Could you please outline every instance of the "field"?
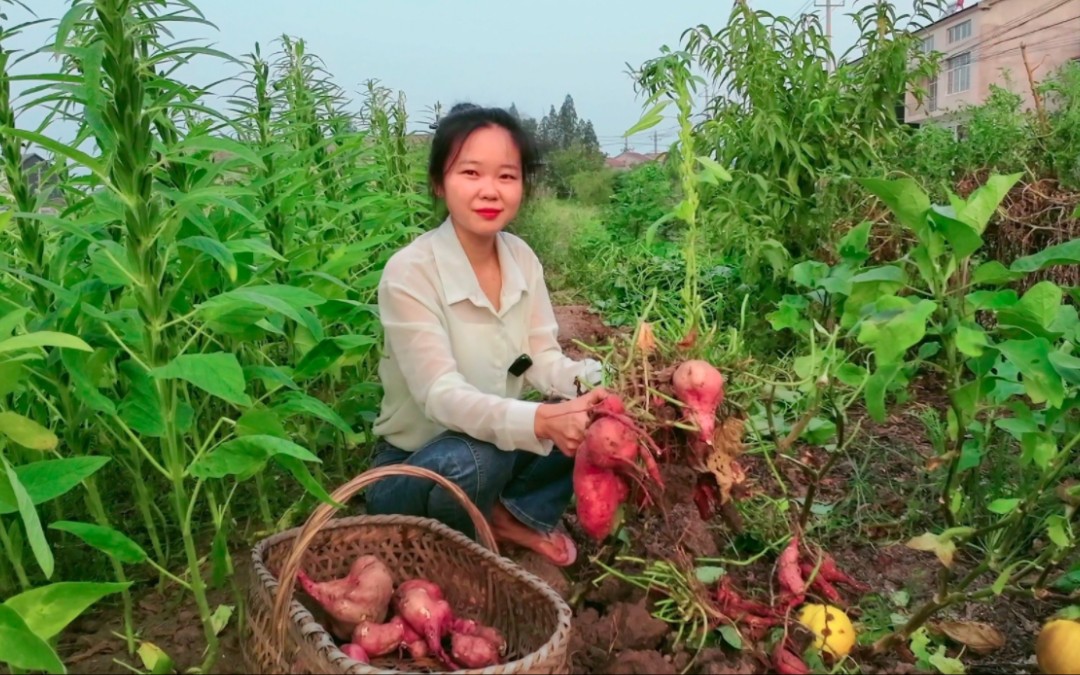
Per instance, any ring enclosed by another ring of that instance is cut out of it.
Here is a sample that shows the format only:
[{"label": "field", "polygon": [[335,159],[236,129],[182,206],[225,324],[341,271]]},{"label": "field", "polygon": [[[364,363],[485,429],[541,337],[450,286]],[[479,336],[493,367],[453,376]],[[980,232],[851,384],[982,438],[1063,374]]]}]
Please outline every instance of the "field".
[{"label": "field", "polygon": [[[510,228],[533,246],[546,268],[566,353],[605,361],[605,385],[621,396],[641,447],[659,450],[659,475],[636,483],[611,529],[589,535],[573,505],[564,520],[579,546],[578,563],[564,571],[512,549],[505,553],[553,586],[573,608],[573,673],[944,673],[1052,672],[1051,660],[1077,658],[1075,634],[1035,653],[1039,630],[1058,617],[1067,632],[1080,625],[1080,315],[1080,64],[1049,75],[1038,85],[1048,113],[1026,112],[1004,88],[970,111],[967,137],[898,123],[893,103],[941,66],[908,32],[889,2],[872,2],[857,11],[865,58],[826,70],[831,53],[816,22],[792,22],[737,3],[724,27],[688,29],[680,51],[665,49],[633,74],[645,101],[638,132],[672,119],[681,130],[666,159],[625,171],[608,171],[587,138],[547,149],[551,158],[539,192]],[[374,293],[386,257],[441,218],[426,194],[426,140],[410,135],[403,94],[371,81],[354,101],[297,36],[238,57],[167,40],[170,20],[202,21],[190,2],[75,0],[43,51],[55,56],[53,72],[25,73],[7,45],[28,17],[18,3],[0,3],[0,434],[0,666],[11,672],[240,672],[250,549],[265,536],[301,525],[331,491],[366,469],[381,391],[376,369],[382,341]],[[675,367],[704,360],[723,374],[723,401],[707,417],[717,428],[710,434],[677,395]],[[174,73],[188,59],[218,59],[237,70],[224,107]],[[819,602],[831,605],[825,648],[803,610]],[[710,100],[704,120],[691,107],[704,80],[730,93]],[[29,104],[51,111],[39,128],[19,124]],[[47,160],[33,167],[22,161],[28,147]],[[344,511],[363,513],[362,493]]]}]

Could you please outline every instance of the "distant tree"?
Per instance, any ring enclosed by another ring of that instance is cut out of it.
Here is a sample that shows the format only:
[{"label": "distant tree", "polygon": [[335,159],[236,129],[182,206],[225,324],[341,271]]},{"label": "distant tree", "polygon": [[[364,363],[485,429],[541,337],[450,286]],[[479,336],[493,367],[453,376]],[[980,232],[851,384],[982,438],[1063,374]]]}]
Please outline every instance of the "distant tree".
[{"label": "distant tree", "polygon": [[558,111],[553,104],[539,121],[522,115],[513,103],[508,109],[534,137],[545,160],[544,183],[551,187],[557,196],[564,198],[575,196],[574,182],[581,184],[581,174],[603,170],[604,160],[592,122],[579,117],[572,96],[568,93]]}]

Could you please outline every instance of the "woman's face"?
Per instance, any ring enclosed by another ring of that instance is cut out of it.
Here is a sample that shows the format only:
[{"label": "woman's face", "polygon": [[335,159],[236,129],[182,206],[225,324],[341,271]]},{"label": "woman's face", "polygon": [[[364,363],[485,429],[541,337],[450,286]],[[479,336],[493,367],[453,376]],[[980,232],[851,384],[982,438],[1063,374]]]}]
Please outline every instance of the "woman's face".
[{"label": "woman's face", "polygon": [[523,198],[523,181],[520,154],[509,132],[502,127],[494,125],[478,129],[467,137],[450,166],[446,170],[440,195],[445,201],[453,223],[458,227],[475,236],[493,236],[502,230],[517,214]]}]

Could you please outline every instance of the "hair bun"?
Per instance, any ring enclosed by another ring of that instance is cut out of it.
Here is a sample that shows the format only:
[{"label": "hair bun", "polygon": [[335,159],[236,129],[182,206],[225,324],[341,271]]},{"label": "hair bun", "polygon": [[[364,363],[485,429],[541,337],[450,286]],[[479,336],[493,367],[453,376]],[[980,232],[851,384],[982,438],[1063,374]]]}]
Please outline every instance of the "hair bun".
[{"label": "hair bun", "polygon": [[471,110],[480,109],[480,106],[475,104],[466,102],[462,102],[454,105],[449,111],[447,115],[452,115],[464,112]]}]

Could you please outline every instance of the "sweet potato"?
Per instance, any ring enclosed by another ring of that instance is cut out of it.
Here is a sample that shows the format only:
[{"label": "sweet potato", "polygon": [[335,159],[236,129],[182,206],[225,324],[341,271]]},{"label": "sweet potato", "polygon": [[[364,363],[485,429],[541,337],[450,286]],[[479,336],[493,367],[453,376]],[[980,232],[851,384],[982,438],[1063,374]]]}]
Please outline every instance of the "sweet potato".
[{"label": "sweet potato", "polygon": [[786,648],[783,642],[779,642],[772,654],[772,664],[776,672],[782,675],[809,675],[811,672],[809,668],[801,658]]},{"label": "sweet potato", "polygon": [[442,646],[442,640],[452,625],[454,617],[450,606],[443,596],[441,589],[435,583],[417,578],[402,583],[394,594],[393,602],[396,612],[410,628],[423,637],[429,651],[452,669],[457,669],[458,665],[451,659]]},{"label": "sweet potato", "polygon": [[805,594],[806,590],[805,582],[801,574],[798,557],[799,551],[799,536],[793,536],[788,545],[778,558],[777,571],[777,578],[784,591],[795,596],[801,596]]},{"label": "sweet potato", "polygon": [[507,647],[506,640],[499,630],[493,627],[481,624],[474,620],[470,619],[455,618],[452,627],[453,632],[465,635],[480,637],[494,645],[497,651],[500,656],[505,655]]},{"label": "sweet potato", "polygon": [[463,633],[453,632],[451,639],[451,652],[453,660],[465,668],[482,668],[498,664],[500,659],[496,646],[480,635],[467,635]]},{"label": "sweet potato", "polygon": [[701,360],[687,360],[678,365],[672,375],[672,388],[676,398],[684,405],[683,412],[684,419],[698,428],[698,439],[707,444],[712,445],[717,409],[724,399],[724,379],[721,373],[708,362]]},{"label": "sweet potato", "polygon": [[401,651],[406,645],[404,638],[405,624],[403,619],[399,616],[394,616],[386,623],[379,624],[365,621],[358,624],[352,635],[352,643],[359,645],[369,656],[374,657],[384,656],[396,650]]},{"label": "sweet potato", "polygon": [[361,663],[367,664],[371,662],[368,655],[363,648],[356,644],[348,643],[341,647],[341,651],[349,657]]},{"label": "sweet potato", "polygon": [[575,463],[573,473],[574,492],[576,496],[576,511],[580,525],[587,535],[596,541],[600,541],[612,533],[615,522],[615,517],[620,505],[626,500],[629,494],[629,487],[624,478],[613,470],[600,468],[580,458]]},{"label": "sweet potato", "polygon": [[815,575],[813,564],[805,561],[800,564],[800,569],[804,578],[809,581],[811,588],[817,591],[823,598],[831,603],[838,605],[846,605],[845,601],[837,589],[822,575],[820,568]]},{"label": "sweet potato", "polygon": [[393,590],[393,579],[389,568],[376,556],[366,555],[356,558],[345,577],[322,582],[313,581],[302,569],[298,571],[297,580],[302,589],[324,608],[331,618],[331,630],[340,640],[348,640],[357,624],[363,621],[382,623],[386,618]]}]

